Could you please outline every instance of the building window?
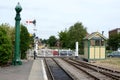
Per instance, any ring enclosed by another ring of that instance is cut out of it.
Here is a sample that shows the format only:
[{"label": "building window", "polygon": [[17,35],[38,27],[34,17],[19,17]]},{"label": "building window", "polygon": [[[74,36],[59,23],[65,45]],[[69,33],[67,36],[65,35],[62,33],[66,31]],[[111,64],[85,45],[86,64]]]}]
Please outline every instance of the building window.
[{"label": "building window", "polygon": [[104,46],[105,44],[104,40],[100,40],[102,39],[98,40],[90,40],[91,47],[92,46]]},{"label": "building window", "polygon": [[90,42],[91,46],[95,46],[95,40],[91,40]]},{"label": "building window", "polygon": [[100,40],[95,40],[95,46],[100,46]]},{"label": "building window", "polygon": [[105,46],[105,42],[102,40],[101,42],[101,46]]}]

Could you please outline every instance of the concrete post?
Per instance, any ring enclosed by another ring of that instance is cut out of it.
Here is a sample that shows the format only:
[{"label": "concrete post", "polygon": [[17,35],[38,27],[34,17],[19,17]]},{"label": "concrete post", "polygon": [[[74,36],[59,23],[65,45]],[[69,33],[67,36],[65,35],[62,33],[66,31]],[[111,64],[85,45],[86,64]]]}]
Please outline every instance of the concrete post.
[{"label": "concrete post", "polygon": [[76,46],[75,57],[78,58],[78,42],[76,42]]}]

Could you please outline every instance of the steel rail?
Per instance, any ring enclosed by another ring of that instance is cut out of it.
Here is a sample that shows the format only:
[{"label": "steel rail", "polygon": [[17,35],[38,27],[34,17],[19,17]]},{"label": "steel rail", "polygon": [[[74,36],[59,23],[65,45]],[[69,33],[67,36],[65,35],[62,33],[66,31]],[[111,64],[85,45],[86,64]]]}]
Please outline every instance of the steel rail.
[{"label": "steel rail", "polygon": [[67,60],[63,59],[64,61],[72,65],[78,69],[84,72],[88,75],[95,79],[96,80],[102,80],[93,74],[90,74],[92,73],[86,70],[82,67],[77,65],[73,62],[71,62]]},{"label": "steel rail", "polygon": [[[100,72],[105,75],[113,78],[114,79],[119,80],[120,79],[120,75],[119,71],[117,71],[105,68],[99,66],[93,65],[89,63],[82,61],[77,61],[79,60],[70,59],[81,64],[85,65],[90,68],[95,70],[96,71]],[[109,74],[109,75],[108,76],[108,74]]]},{"label": "steel rail", "polygon": [[[120,75],[119,75],[112,73],[109,72],[104,70],[103,68],[103,71],[101,67],[99,70],[99,66],[92,66],[91,64],[89,65],[90,64],[85,62],[73,60],[71,60],[77,62],[77,66],[78,65],[88,68],[89,68],[97,72],[99,72],[114,79],[116,80],[120,80]],[[80,65],[80,64],[81,64],[82,65]]]},{"label": "steel rail", "polygon": [[110,69],[103,67],[91,64],[87,62],[81,61],[80,61],[73,59],[70,58],[70,59],[75,61],[78,62],[86,64],[92,66],[96,67],[100,69],[104,70],[118,74],[120,74],[120,71]]},{"label": "steel rail", "polygon": [[[66,78],[68,78],[70,80],[74,80],[73,77],[70,76],[58,63],[52,58],[50,58],[52,63],[52,60],[55,64],[56,65],[60,68],[58,69],[61,69],[66,75],[65,79]],[[60,77],[58,77],[58,79],[55,77],[54,71],[52,71],[52,69],[47,62],[47,59],[49,58],[45,59],[45,64],[46,62],[47,67],[49,70],[49,72],[52,78],[52,80],[56,80],[57,79],[58,80],[59,80],[63,77],[60,78]],[[59,70],[58,73],[59,74]],[[63,80],[65,80],[64,78]],[[55,68],[56,70],[56,67]],[[60,76],[62,75],[59,75]]]},{"label": "steel rail", "polygon": [[52,80],[55,80],[55,78],[54,78],[51,70],[47,63],[46,59],[44,58],[45,63],[49,73]]},{"label": "steel rail", "polygon": [[53,61],[65,72],[70,78],[74,80],[74,77],[70,76],[69,73],[68,73],[62,68],[60,64],[58,64],[58,63],[53,57],[52,59]]}]

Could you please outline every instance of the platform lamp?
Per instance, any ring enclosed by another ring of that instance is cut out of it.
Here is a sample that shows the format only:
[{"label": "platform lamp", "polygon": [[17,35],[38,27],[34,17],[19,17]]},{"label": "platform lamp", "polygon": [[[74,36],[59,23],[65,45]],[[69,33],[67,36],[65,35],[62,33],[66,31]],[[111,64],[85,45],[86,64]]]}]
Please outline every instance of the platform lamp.
[{"label": "platform lamp", "polygon": [[22,65],[21,59],[20,58],[20,22],[21,18],[20,17],[20,13],[22,10],[22,8],[19,2],[18,2],[17,6],[15,8],[16,13],[15,22],[15,48],[13,61],[13,65]]}]

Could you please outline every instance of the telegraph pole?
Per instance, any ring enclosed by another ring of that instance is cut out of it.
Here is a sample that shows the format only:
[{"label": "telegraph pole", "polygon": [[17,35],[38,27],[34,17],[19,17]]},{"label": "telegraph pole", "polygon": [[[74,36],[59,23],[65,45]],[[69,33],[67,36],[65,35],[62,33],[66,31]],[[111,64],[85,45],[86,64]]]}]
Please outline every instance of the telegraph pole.
[{"label": "telegraph pole", "polygon": [[15,22],[15,50],[14,54],[13,65],[22,65],[22,63],[20,59],[20,19],[21,21],[20,14],[21,10],[22,12],[22,8],[20,4],[19,2],[15,8],[16,13]]}]

